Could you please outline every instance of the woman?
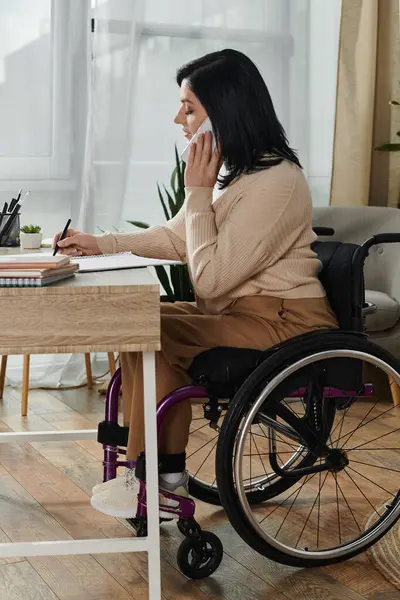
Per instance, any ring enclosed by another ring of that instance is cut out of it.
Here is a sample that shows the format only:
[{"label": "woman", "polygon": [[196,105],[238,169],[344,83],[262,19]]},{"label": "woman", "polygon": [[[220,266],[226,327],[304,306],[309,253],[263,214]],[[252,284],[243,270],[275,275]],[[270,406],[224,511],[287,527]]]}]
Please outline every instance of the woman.
[{"label": "woman", "polygon": [[[207,117],[211,120],[219,148],[212,151],[212,134],[201,135],[191,148],[185,172],[186,196],[184,206],[176,217],[164,225],[135,233],[94,236],[73,230],[59,245],[65,254],[93,255],[129,251],[145,257],[179,260],[188,264],[197,303],[161,304],[161,351],[156,355],[157,400],[190,381],[186,371],[196,355],[212,347],[219,346],[265,349],[294,336],[313,330],[338,326],[317,276],[321,265],[310,247],[315,238],[312,229],[312,206],[309,189],[296,154],[289,146],[283,129],[277,117],[267,88],[258,70],[249,58],[233,49],[209,54],[182,67],[177,74],[181,104],[174,123],[181,125],[185,136],[190,139]],[[185,471],[185,453],[191,419],[191,408],[188,402],[171,411],[161,433],[160,446],[160,487],[186,497],[188,476]],[[127,458],[133,460],[144,450],[143,419],[143,389],[141,357],[136,353],[123,353],[121,357],[124,419],[130,430]],[[125,476],[95,487],[91,503],[99,511],[119,517],[135,517],[138,483],[129,469]],[[160,498],[160,508],[168,501]]]}]

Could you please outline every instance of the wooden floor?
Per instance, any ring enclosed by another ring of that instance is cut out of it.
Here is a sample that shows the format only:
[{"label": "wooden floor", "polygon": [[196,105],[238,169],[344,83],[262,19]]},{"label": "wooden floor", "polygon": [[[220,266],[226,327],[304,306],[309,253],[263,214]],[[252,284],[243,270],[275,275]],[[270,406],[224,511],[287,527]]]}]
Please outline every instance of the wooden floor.
[{"label": "wooden floor", "polygon": [[[90,506],[88,494],[92,486],[101,480],[101,450],[96,441],[81,442],[41,443],[18,445],[0,444],[0,541],[12,541],[127,536],[132,535],[123,523],[94,511]],[[231,529],[220,509],[199,503],[197,516],[202,526],[217,533],[224,544],[225,556],[222,565],[213,577],[199,582],[187,581],[178,571],[176,565],[176,550],[182,538],[175,526],[162,526],[162,586],[164,599],[173,600],[241,599],[252,600],[321,600],[389,600],[400,599],[400,592],[390,585],[373,567],[365,555],[344,564],[318,570],[297,570],[273,563],[249,549]],[[7,600],[143,600],[147,599],[147,556],[140,554],[110,555],[80,557],[0,559],[0,600]],[[51,392],[36,390],[30,392],[28,417],[20,418],[20,391],[7,389],[4,398],[0,403],[0,431],[7,431],[93,428],[104,416],[104,400],[95,391],[77,390]]]}]

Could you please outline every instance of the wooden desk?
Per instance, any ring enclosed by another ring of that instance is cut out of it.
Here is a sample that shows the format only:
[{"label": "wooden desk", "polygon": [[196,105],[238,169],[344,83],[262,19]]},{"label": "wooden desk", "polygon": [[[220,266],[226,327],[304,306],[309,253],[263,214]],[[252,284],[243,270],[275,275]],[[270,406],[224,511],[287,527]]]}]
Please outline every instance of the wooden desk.
[{"label": "wooden desk", "polygon": [[42,288],[0,288],[0,354],[41,354],[125,351],[153,351],[159,349],[160,290],[158,284],[147,269],[132,269],[130,270],[80,274],[57,284]]},{"label": "wooden desk", "polygon": [[[0,288],[0,354],[29,354],[143,351],[146,442],[148,525],[148,538],[136,538],[5,543],[0,543],[0,557],[89,554],[119,552],[147,551],[149,568],[149,597],[155,600],[160,598],[160,568],[156,413],[155,384],[155,365],[154,352],[160,349],[160,286],[147,268],[131,270],[81,274],[73,278],[47,288]],[[8,433],[0,433],[0,443],[97,439],[97,430]]]}]

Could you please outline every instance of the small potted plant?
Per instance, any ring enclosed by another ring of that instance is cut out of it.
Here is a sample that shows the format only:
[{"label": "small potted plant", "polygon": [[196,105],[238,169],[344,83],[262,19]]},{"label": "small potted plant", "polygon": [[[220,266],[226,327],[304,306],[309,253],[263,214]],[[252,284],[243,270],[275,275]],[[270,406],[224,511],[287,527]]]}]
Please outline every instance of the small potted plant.
[{"label": "small potted plant", "polygon": [[26,225],[20,228],[20,239],[22,248],[27,249],[36,249],[40,248],[42,241],[43,236],[41,232],[41,227],[36,225]]}]

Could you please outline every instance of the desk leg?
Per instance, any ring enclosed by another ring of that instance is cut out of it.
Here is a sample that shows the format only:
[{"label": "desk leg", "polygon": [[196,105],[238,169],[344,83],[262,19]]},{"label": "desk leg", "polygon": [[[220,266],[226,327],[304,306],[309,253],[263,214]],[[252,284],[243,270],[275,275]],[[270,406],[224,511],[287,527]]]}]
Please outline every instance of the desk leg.
[{"label": "desk leg", "polygon": [[1,359],[1,363],[0,384],[0,399],[4,398],[3,397],[4,388],[5,384],[6,372],[7,365],[8,355],[2,355]]},{"label": "desk leg", "polygon": [[108,353],[108,358],[109,362],[110,372],[111,376],[115,374],[116,368],[115,356],[113,352],[112,353]]},{"label": "desk leg", "polygon": [[93,387],[93,381],[92,372],[91,361],[91,357],[90,353],[85,353],[85,364],[87,380],[87,389],[92,391]]},{"label": "desk leg", "polygon": [[21,416],[27,416],[28,406],[29,381],[30,361],[30,354],[25,354],[23,358],[23,370],[22,393]]},{"label": "desk leg", "polygon": [[157,439],[156,410],[155,360],[155,353],[143,353],[144,400],[145,422],[146,464],[147,499],[148,537],[148,564],[149,600],[160,600],[161,594],[160,551],[159,512],[158,481],[158,462]]}]

